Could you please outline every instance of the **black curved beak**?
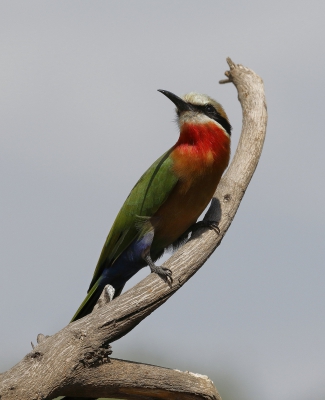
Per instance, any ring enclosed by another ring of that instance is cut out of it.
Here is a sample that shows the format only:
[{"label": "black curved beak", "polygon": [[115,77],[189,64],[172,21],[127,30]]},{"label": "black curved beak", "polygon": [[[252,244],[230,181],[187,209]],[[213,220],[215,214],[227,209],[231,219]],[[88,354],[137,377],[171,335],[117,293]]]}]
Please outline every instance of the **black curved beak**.
[{"label": "black curved beak", "polygon": [[167,97],[175,104],[177,108],[180,112],[185,111],[191,111],[192,109],[192,107],[182,99],[174,94],[168,91],[159,89],[158,91],[165,95]]}]

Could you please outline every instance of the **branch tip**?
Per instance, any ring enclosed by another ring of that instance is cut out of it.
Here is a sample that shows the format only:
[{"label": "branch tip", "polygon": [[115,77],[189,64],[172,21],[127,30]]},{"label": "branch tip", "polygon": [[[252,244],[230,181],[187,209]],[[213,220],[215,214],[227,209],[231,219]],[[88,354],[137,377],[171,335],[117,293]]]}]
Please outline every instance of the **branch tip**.
[{"label": "branch tip", "polygon": [[41,343],[49,337],[48,335],[44,335],[41,333],[37,335],[37,343],[39,344]]},{"label": "branch tip", "polygon": [[236,64],[232,61],[230,57],[227,57],[226,60],[230,68],[231,69],[235,68]]},{"label": "branch tip", "polygon": [[113,299],[115,292],[115,291],[114,287],[108,284],[104,288],[93,310],[93,311],[100,308],[105,305],[111,302]]},{"label": "branch tip", "polygon": [[224,80],[220,80],[219,83],[220,84],[232,83],[232,80],[228,79],[222,79]]}]

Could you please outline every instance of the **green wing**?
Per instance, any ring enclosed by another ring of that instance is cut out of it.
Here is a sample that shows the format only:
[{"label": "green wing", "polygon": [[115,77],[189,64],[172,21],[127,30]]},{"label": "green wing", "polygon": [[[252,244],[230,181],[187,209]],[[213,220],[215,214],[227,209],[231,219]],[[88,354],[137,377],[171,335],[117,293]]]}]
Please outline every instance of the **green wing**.
[{"label": "green wing", "polygon": [[131,243],[136,237],[138,233],[137,224],[139,217],[151,217],[166,200],[169,194],[179,180],[172,170],[173,160],[169,157],[174,148],[172,148],[164,154],[143,174],[130,193],[118,214],[106,240],[96,267],[92,281],[89,290],[99,278],[103,270],[105,265],[112,263]]}]

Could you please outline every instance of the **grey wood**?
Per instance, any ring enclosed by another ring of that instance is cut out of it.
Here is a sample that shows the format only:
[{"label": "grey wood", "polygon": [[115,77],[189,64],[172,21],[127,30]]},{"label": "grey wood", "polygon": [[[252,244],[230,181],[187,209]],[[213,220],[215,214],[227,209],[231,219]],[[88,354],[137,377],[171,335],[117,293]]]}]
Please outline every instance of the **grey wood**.
[{"label": "grey wood", "polygon": [[227,79],[219,83],[231,82],[236,86],[243,113],[242,132],[236,152],[230,166],[219,184],[210,208],[204,219],[219,221],[220,233],[205,228],[199,231],[163,265],[173,272],[173,284],[169,286],[155,274],[151,274],[131,289],[111,302],[107,301],[107,296],[102,296],[98,305],[92,313],[84,318],[70,324],[52,336],[39,336],[37,346],[16,365],[5,373],[0,374],[0,400],[29,400],[52,399],[59,395],[79,397],[121,397],[127,399],[221,399],[209,378],[185,372],[109,358],[111,352],[109,344],[126,334],[167,300],[194,275],[220,244],[234,217],[259,161],[266,132],[267,114],[263,83],[262,79],[250,69],[233,63],[228,57],[230,70],[226,72]]}]

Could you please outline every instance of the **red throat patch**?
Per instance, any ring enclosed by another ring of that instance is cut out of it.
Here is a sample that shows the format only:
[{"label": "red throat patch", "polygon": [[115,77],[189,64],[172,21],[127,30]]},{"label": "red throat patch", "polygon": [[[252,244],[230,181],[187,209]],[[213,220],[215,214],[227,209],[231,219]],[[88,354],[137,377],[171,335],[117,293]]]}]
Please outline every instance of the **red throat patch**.
[{"label": "red throat patch", "polygon": [[211,168],[217,172],[225,170],[229,162],[230,154],[230,138],[223,129],[213,122],[198,124],[184,123],[181,129],[180,137],[174,148],[173,154],[174,164],[174,169],[177,175],[188,178],[191,174],[193,178],[198,175],[204,174],[206,170]]}]

